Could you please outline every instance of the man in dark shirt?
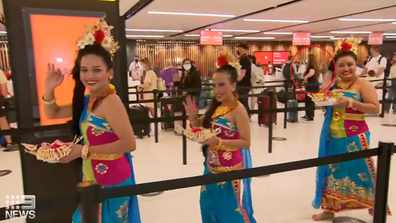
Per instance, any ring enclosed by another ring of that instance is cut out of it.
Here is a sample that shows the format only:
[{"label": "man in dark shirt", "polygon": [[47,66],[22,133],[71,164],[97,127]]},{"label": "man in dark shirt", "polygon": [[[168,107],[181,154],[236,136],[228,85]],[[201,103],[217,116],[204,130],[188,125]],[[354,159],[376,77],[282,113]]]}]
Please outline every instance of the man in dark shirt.
[{"label": "man in dark shirt", "polygon": [[237,53],[239,57],[239,62],[241,66],[241,69],[240,74],[238,78],[237,88],[237,92],[240,96],[239,101],[243,104],[249,114],[249,107],[248,100],[249,102],[247,95],[249,94],[251,86],[251,62],[248,56],[248,48],[247,44],[242,43],[237,46]]}]

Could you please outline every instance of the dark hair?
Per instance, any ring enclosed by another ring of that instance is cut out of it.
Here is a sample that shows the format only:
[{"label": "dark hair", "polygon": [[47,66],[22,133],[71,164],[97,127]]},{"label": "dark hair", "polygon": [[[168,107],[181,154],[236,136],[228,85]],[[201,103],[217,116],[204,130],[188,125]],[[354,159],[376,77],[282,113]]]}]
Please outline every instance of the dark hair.
[{"label": "dark hair", "polygon": [[80,79],[80,72],[81,60],[83,56],[90,55],[95,55],[101,57],[106,65],[108,69],[112,69],[112,61],[110,53],[106,50],[100,45],[95,44],[93,45],[88,45],[83,49],[79,50],[72,72],[73,79],[75,80],[75,86],[73,91],[72,108],[72,131],[74,135],[81,135],[80,126],[80,120],[81,114],[84,108],[84,101],[85,87]]},{"label": "dark hair", "polygon": [[348,56],[352,57],[355,61],[357,61],[357,57],[355,53],[352,51],[343,51],[341,50],[337,52],[333,59],[334,59],[334,62],[337,63],[337,62],[340,58]]},{"label": "dark hair", "polygon": [[310,69],[314,69],[315,71],[315,75],[313,75],[317,78],[319,77],[320,73],[319,67],[314,54],[309,54],[308,57],[307,69],[305,69],[309,72]]},{"label": "dark hair", "polygon": [[256,57],[252,55],[248,55],[248,57],[251,61],[252,63],[256,65],[256,61],[257,63],[256,58]]},{"label": "dark hair", "polygon": [[380,52],[380,47],[375,45],[371,47],[371,50],[376,50],[374,51]]},{"label": "dark hair", "polygon": [[[216,98],[212,98],[212,103],[208,110],[206,112],[204,116],[202,126],[205,128],[211,128],[211,120],[212,116],[216,110],[221,104]],[[224,73],[229,75],[229,81],[232,83],[236,83],[238,79],[238,72],[236,68],[230,65],[226,65],[217,69],[215,73]],[[202,150],[204,157],[206,157],[208,146],[204,146],[203,145]]]},{"label": "dark hair", "polygon": [[293,55],[288,55],[288,59],[290,62],[293,58]]},{"label": "dark hair", "polygon": [[181,69],[182,71],[181,80],[183,83],[186,76],[185,72],[187,71],[183,68],[185,67],[183,66],[186,61],[189,61],[191,65],[191,70],[190,68],[189,73],[192,73],[196,72],[197,69],[196,68],[192,63],[192,60],[191,60],[187,58],[186,58],[182,61],[182,65]]}]

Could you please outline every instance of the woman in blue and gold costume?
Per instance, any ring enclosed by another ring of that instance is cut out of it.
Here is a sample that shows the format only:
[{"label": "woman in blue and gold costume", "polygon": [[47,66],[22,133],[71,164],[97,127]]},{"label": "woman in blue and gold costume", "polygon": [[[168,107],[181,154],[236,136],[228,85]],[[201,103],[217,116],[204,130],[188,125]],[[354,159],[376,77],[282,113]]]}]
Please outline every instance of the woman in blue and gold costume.
[{"label": "woman in blue and gold costume", "polygon": [[[215,95],[211,106],[202,118],[198,118],[195,103],[193,99],[188,97],[184,105],[190,119],[195,127],[203,127],[209,129],[215,129],[220,128],[221,132],[216,136],[204,142],[203,151],[205,159],[204,175],[215,174],[244,169],[251,168],[250,145],[250,123],[248,114],[244,106],[238,101],[238,97],[235,93],[239,70],[240,68],[237,62],[233,63],[234,57],[226,51],[222,51],[218,60],[219,67],[213,76],[213,87]],[[203,223],[256,223],[253,214],[250,185],[252,179],[246,179],[242,181],[238,180],[202,186],[200,200],[201,214]]]},{"label": "woman in blue and gold costume", "polygon": [[[320,139],[319,152],[319,157],[323,157],[333,155],[359,151],[369,149],[370,139],[370,134],[368,126],[365,120],[365,114],[378,114],[380,108],[375,88],[368,82],[359,78],[356,74],[356,64],[357,58],[355,53],[350,50],[352,46],[348,43],[344,42],[341,46],[341,50],[336,54],[334,58],[336,69],[336,73],[338,80],[332,90],[341,93],[334,107],[327,107]],[[373,215],[375,188],[375,181],[376,175],[372,158],[366,158],[318,167],[317,171],[316,188],[315,198],[312,205],[317,209],[321,208],[325,211],[319,214],[313,215],[313,220],[318,221],[334,219],[335,213],[348,210],[368,209],[369,214]]]},{"label": "woman in blue and gold costume", "polygon": [[[81,157],[83,161],[83,181],[98,184],[104,188],[109,188],[132,185],[136,184],[130,152],[136,149],[136,145],[133,131],[131,125],[125,124],[130,122],[125,108],[120,99],[115,93],[115,88],[110,83],[114,73],[112,66],[112,56],[118,50],[118,45],[113,39],[110,33],[111,29],[102,18],[97,24],[87,27],[87,30],[78,42],[79,50],[72,73],[75,83],[72,105],[57,105],[53,90],[60,85],[64,78],[59,69],[55,69],[54,65],[49,65],[46,80],[45,92],[42,98],[46,116],[51,119],[56,119],[72,117],[74,134],[83,136],[83,144],[72,146],[72,152],[66,157],[60,160],[61,163],[67,163]],[[107,200],[100,204],[99,217],[101,223],[141,223],[137,197],[131,196],[111,199]],[[72,219],[73,223],[81,223],[81,217],[79,208],[74,214]],[[90,95],[84,95],[87,88]]]}]

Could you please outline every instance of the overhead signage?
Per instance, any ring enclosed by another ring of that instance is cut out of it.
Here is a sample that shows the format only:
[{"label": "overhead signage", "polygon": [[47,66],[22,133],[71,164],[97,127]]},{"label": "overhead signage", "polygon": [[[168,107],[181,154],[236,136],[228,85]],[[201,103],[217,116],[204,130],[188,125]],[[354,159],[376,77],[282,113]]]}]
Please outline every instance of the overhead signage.
[{"label": "overhead signage", "polygon": [[292,44],[298,46],[307,46],[311,44],[311,33],[309,32],[296,32],[294,33],[293,34],[293,39]]},{"label": "overhead signage", "polygon": [[200,34],[200,44],[203,45],[223,45],[223,37],[222,32],[216,31],[212,31],[202,30]]},{"label": "overhead signage", "polygon": [[371,45],[381,45],[383,44],[383,40],[384,36],[383,33],[375,32],[376,33],[372,33],[369,35],[368,44]]}]

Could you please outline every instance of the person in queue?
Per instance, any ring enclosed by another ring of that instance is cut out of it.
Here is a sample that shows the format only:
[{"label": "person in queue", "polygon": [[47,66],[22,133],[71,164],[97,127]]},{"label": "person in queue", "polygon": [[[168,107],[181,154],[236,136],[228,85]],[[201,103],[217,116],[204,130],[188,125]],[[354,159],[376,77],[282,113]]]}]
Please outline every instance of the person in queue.
[{"label": "person in queue", "polygon": [[[102,19],[91,28],[88,27],[78,43],[79,49],[72,72],[72,76],[75,81],[72,104],[64,105],[57,105],[54,90],[61,85],[64,78],[60,69],[55,68],[54,64],[49,64],[45,84],[45,92],[42,99],[46,116],[50,119],[59,119],[72,117],[72,131],[77,136],[83,136],[83,143],[74,145],[70,154],[60,160],[60,163],[78,162],[79,157],[83,159],[83,181],[89,181],[98,184],[103,188],[110,188],[135,185],[135,179],[131,155],[130,153],[136,149],[136,144],[133,130],[126,110],[121,100],[116,93],[115,87],[109,83],[115,73],[112,67],[112,55],[118,50],[118,44],[113,41],[104,44],[104,40],[112,40],[107,23]],[[101,203],[99,212],[102,223],[126,222],[131,223],[141,223],[137,196],[128,196],[109,199]],[[80,209],[77,209],[72,218],[72,223],[82,223]],[[90,94],[85,95],[86,88]],[[100,28],[95,30],[95,26]],[[93,42],[88,40],[93,38]]]},{"label": "person in queue", "polygon": [[[7,116],[7,99],[8,95],[7,86],[8,81],[6,76],[2,70],[0,70],[0,91],[1,89],[0,98],[0,126],[1,130],[9,130],[10,128],[9,121],[8,123]],[[7,144],[5,150],[4,148],[4,152],[9,152],[16,151],[20,150],[18,145],[13,143],[10,135],[5,135],[4,137]]]},{"label": "person in queue", "polygon": [[[307,68],[304,74],[305,89],[306,91],[311,93],[315,93],[319,92],[319,79],[320,73],[316,59],[314,55],[310,54],[309,56],[308,54]],[[313,102],[311,97],[305,97],[305,116],[303,117],[304,121],[308,122],[310,121],[314,121],[316,106],[315,108],[315,103]]]},{"label": "person in queue", "polygon": [[243,43],[242,43],[237,46],[237,53],[239,57],[239,61],[241,68],[240,75],[238,76],[237,91],[238,95],[240,96],[239,100],[247,110],[248,114],[250,113],[248,95],[251,89],[251,62],[248,56],[248,45]]},{"label": "person in queue", "polygon": [[[202,143],[203,145],[202,149],[205,160],[204,165],[204,175],[216,174],[248,168],[252,167],[250,152],[250,126],[248,113],[245,108],[238,100],[236,89],[240,67],[234,56],[226,50],[220,53],[218,61],[218,68],[213,76],[213,85],[215,97],[213,99],[212,104],[203,117],[198,117],[194,99],[189,97],[184,104],[186,112],[194,127],[203,127],[207,129],[221,129],[220,133]],[[240,180],[236,180],[220,183],[202,186],[200,200],[202,223],[256,223],[253,214],[252,202],[251,198],[250,179],[243,179],[243,188]]]},{"label": "person in queue", "polygon": [[[152,91],[156,89],[158,89],[157,84],[157,76],[153,70],[152,69],[149,59],[146,58],[141,61],[145,72],[145,76],[143,82],[143,84],[139,85],[139,89],[143,91]],[[144,107],[148,108],[148,111],[153,118],[155,114],[154,109],[154,103],[152,102],[146,102],[148,103],[144,103]],[[154,98],[154,94],[152,93],[145,93],[143,96],[144,100],[153,100]]]},{"label": "person in queue", "polygon": [[[368,82],[359,78],[356,74],[357,55],[351,51],[351,45],[345,42],[341,47],[341,51],[334,56],[336,67],[336,74],[338,78],[335,85],[331,90],[341,93],[334,107],[327,107],[326,112],[325,119],[323,123],[319,146],[319,157],[323,157],[365,150],[369,150],[370,138],[370,134],[368,126],[365,120],[365,114],[377,114],[380,108],[375,88]],[[375,178],[374,161],[370,158],[365,158],[334,164],[321,166],[317,168],[316,191],[313,203],[313,207],[317,209],[321,208],[323,212],[312,216],[314,221],[332,220],[337,212],[362,209],[368,209],[370,214],[373,214],[375,190]]]},{"label": "person in queue", "polygon": [[182,95],[186,96],[190,96],[196,98],[200,97],[201,91],[200,93],[201,85],[201,79],[197,70],[195,66],[192,65],[191,60],[187,58],[183,60],[182,66],[181,85]]}]

